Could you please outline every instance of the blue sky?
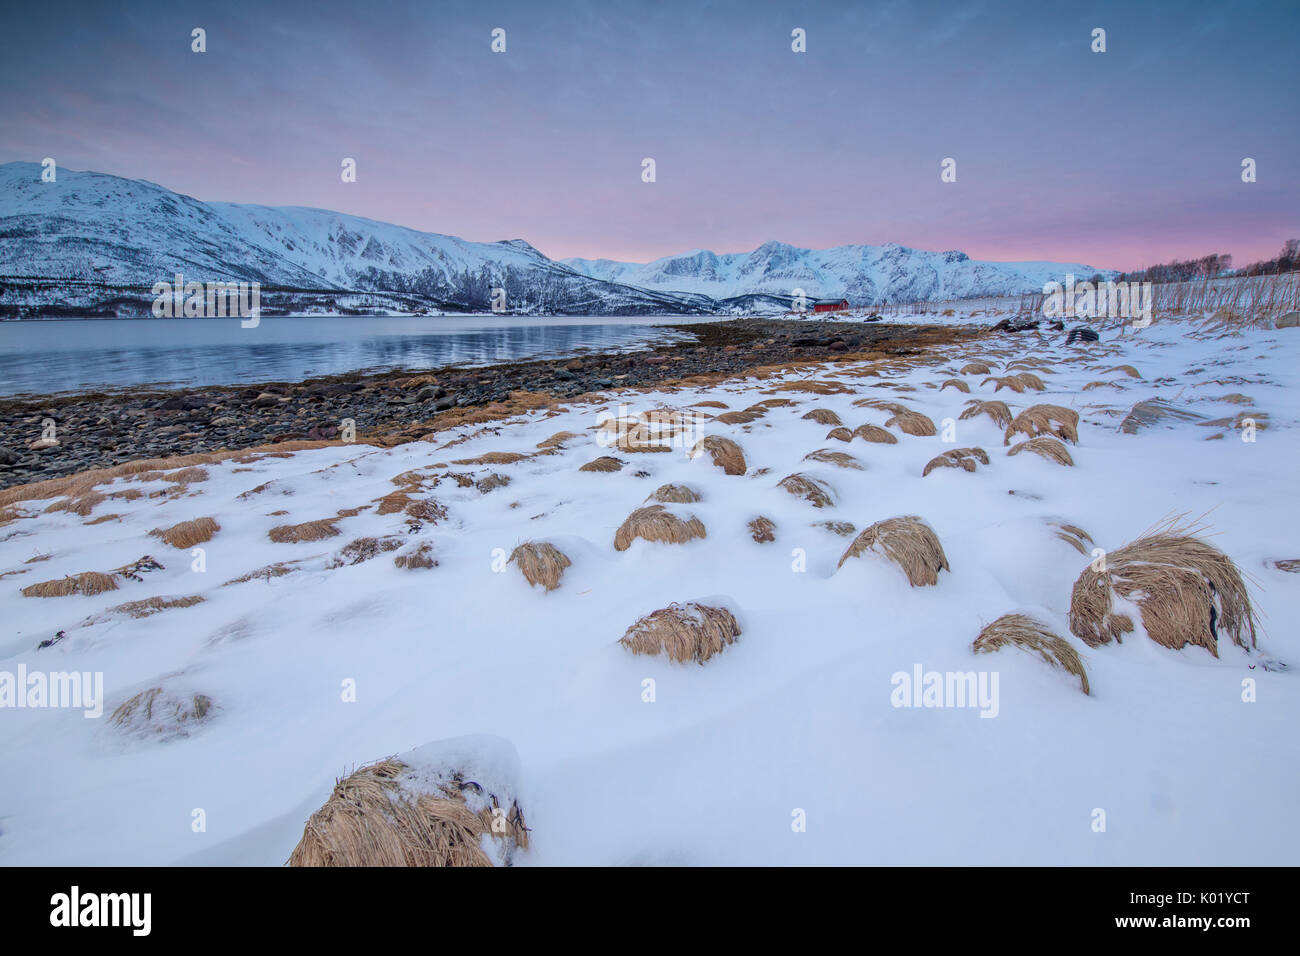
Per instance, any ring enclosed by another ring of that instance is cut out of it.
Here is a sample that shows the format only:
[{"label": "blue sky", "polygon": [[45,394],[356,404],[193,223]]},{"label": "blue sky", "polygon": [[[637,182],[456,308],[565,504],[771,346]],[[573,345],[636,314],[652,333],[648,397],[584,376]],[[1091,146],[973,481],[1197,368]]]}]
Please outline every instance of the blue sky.
[{"label": "blue sky", "polygon": [[[1300,229],[1300,122],[1295,104],[1300,2],[1062,3],[486,2],[320,3],[221,2],[25,5],[9,11],[0,41],[0,161],[54,158],[63,166],[147,179],[202,199],[322,207],[477,240],[524,238],[549,255],[644,259],[701,248],[741,252],[772,238],[810,247],[893,241],[929,249],[961,249],[976,258],[1075,261],[1122,268],[1211,252],[1231,252],[1239,263],[1271,255]],[[357,159],[357,183],[340,182],[341,158]],[[1257,160],[1258,182],[1241,183],[1242,158]],[[207,30],[207,53],[190,52],[193,27]],[[957,160],[957,183],[939,181],[944,157]],[[1089,50],[1094,27],[1106,29],[1107,53]],[[807,30],[807,53],[791,52],[793,28]],[[506,53],[491,53],[491,30],[506,29]],[[656,159],[657,182],[640,181],[644,157]]]}]

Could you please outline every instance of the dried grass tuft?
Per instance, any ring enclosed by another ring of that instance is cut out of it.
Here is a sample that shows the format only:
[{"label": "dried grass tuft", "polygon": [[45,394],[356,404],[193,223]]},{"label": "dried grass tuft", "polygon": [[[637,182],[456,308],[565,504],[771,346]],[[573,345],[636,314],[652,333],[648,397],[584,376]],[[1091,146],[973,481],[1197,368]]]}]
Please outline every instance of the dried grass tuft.
[{"label": "dried grass tuft", "polygon": [[846,443],[851,441],[853,434],[848,428],[842,426],[838,426],[829,431],[825,437],[828,441],[832,439],[841,441]]},{"label": "dried grass tuft", "polygon": [[899,403],[873,398],[864,398],[856,400],[852,403],[855,407],[868,407],[889,412],[894,415],[908,414],[911,410],[906,406]]},{"label": "dried grass tuft", "polygon": [[801,473],[794,473],[782,479],[777,485],[791,494],[804,499],[812,503],[814,507],[819,508],[833,505],[832,491],[826,483]]},{"label": "dried grass tuft", "polygon": [[702,500],[702,496],[690,486],[670,483],[659,487],[647,497],[646,502],[652,501],[667,504],[672,503],[694,503]]},{"label": "dried grass tuft", "polygon": [[1130,616],[1115,609],[1115,597],[1136,604],[1148,636],[1164,648],[1179,649],[1189,644],[1205,648],[1217,658],[1219,634],[1225,633],[1233,643],[1247,650],[1255,646],[1257,617],[1240,570],[1223,552],[1196,537],[1202,528],[1183,524],[1177,517],[1162,523],[1135,541],[1105,555],[1103,571],[1089,565],[1074,583],[1069,618],[1071,632],[1090,646],[1102,645],[1136,629]]},{"label": "dried grass tuft", "polygon": [[20,591],[24,596],[44,598],[68,596],[76,594],[91,596],[119,589],[115,574],[99,572],[84,572],[79,574],[27,586]]},{"label": "dried grass tuft", "polygon": [[148,617],[165,609],[190,607],[204,602],[205,598],[201,595],[185,595],[177,598],[157,597],[128,602],[110,608],[108,614],[124,614],[136,619]]},{"label": "dried grass tuft", "polygon": [[843,468],[858,470],[864,470],[860,462],[853,455],[824,448],[813,451],[805,456],[804,460],[828,463]]},{"label": "dried grass tuft", "polygon": [[614,546],[617,551],[626,551],[637,537],[652,542],[685,543],[693,539],[706,537],[705,525],[692,515],[684,520],[666,509],[663,505],[656,504],[637,509],[626,519],[616,532]]},{"label": "dried grass tuft", "polygon": [[747,469],[747,465],[742,449],[736,442],[721,436],[709,435],[700,440],[691,451],[690,457],[695,458],[704,453],[708,453],[714,465],[721,467],[727,475],[744,475]]},{"label": "dried grass tuft", "polygon": [[989,458],[987,454],[981,447],[953,449],[933,458],[925,467],[923,471],[923,478],[936,468],[945,467],[960,468],[968,472],[975,472],[977,461],[985,465],[989,465]]},{"label": "dried grass tuft", "polygon": [[899,441],[894,434],[886,429],[872,424],[862,424],[853,430],[851,435],[872,443],[895,444]]},{"label": "dried grass tuft", "polygon": [[559,587],[564,570],[572,565],[570,559],[550,543],[529,541],[521,544],[514,549],[507,563],[516,563],[530,586],[542,585],[546,591],[552,591]]},{"label": "dried grass tuft", "polygon": [[1029,451],[1045,459],[1064,466],[1073,466],[1074,462],[1064,444],[1054,437],[1044,435],[1027,440],[1009,448],[1008,456],[1014,456],[1023,451]]},{"label": "dried grass tuft", "polygon": [[905,411],[895,415],[885,422],[886,427],[895,426],[899,427],[904,433],[915,436],[933,436],[937,434],[937,430],[932,420],[923,414],[915,411]]},{"label": "dried grass tuft", "polygon": [[1012,375],[999,377],[991,377],[980,383],[981,387],[991,381],[996,383],[995,393],[1005,387],[1017,393],[1022,393],[1027,390],[1041,391],[1045,390],[1046,386],[1039,377],[1029,372],[1021,372]]},{"label": "dried grass tuft", "polygon": [[167,529],[154,529],[148,533],[152,536],[158,537],[169,546],[180,549],[189,549],[208,541],[220,530],[220,525],[211,517],[202,517],[178,523]]},{"label": "dried grass tuft", "polygon": [[987,375],[991,374],[991,367],[985,363],[979,362],[970,362],[963,366],[959,369],[960,374],[967,375]]},{"label": "dried grass tuft", "polygon": [[536,447],[540,449],[555,449],[576,438],[583,437],[578,433],[567,431],[561,431],[538,443]]},{"label": "dried grass tuft", "polygon": [[764,416],[768,410],[764,406],[755,405],[743,410],[725,412],[716,417],[716,421],[723,424],[748,424]]},{"label": "dried grass tuft", "polygon": [[405,508],[405,514],[416,521],[435,524],[446,519],[448,513],[446,507],[433,498],[412,500]]},{"label": "dried grass tuft", "polygon": [[578,470],[581,472],[594,472],[607,473],[620,471],[624,464],[621,460],[608,456],[602,456],[581,466]]},{"label": "dried grass tuft", "polygon": [[869,550],[883,555],[898,565],[904,572],[913,587],[937,585],[939,570],[951,570],[937,535],[923,519],[917,516],[898,516],[875,523],[862,531],[841,556],[837,568],[842,567],[847,559],[860,556]]},{"label": "dried grass tuft", "polygon": [[398,490],[373,500],[379,504],[375,514],[384,515],[402,512],[408,507],[412,500],[406,492]]},{"label": "dried grass tuft", "polygon": [[290,574],[294,570],[289,563],[277,562],[277,563],[256,569],[238,577],[225,582],[222,586],[226,586],[258,580],[268,581],[272,578],[276,578]]},{"label": "dried grass tuft", "polygon": [[432,557],[433,550],[432,545],[427,542],[423,542],[412,551],[397,555],[393,559],[394,565],[399,568],[411,570],[418,569],[431,569],[438,566],[437,560]]},{"label": "dried grass tuft", "polygon": [[970,393],[970,386],[965,382],[959,379],[951,378],[942,382],[938,390],[941,391],[951,386],[964,393]]},{"label": "dried grass tuft", "polygon": [[305,522],[294,525],[283,525],[272,528],[268,533],[270,540],[276,543],[289,543],[312,542],[339,535],[341,533],[334,523],[339,518],[330,518]]},{"label": "dried grass tuft", "polygon": [[209,718],[214,708],[213,699],[203,694],[176,694],[155,686],[135,695],[116,707],[109,719],[111,724],[133,735],[166,739],[187,736],[194,725]]},{"label": "dried grass tuft", "polygon": [[804,420],[811,420],[819,424],[837,426],[843,424],[837,413],[830,409],[822,408],[816,408],[811,410],[801,417]]},{"label": "dried grass tuft", "polygon": [[1132,378],[1138,379],[1142,378],[1138,371],[1131,365],[1123,364],[1105,370],[1102,374],[1108,374],[1116,372],[1121,372]]},{"label": "dried grass tuft", "polygon": [[1005,402],[994,400],[986,401],[974,399],[967,402],[965,410],[960,414],[959,419],[964,420],[972,419],[981,415],[986,415],[999,426],[1004,428],[1011,424],[1012,418],[1011,411]]},{"label": "dried grass tuft", "polygon": [[739,625],[728,609],[689,602],[685,605],[674,603],[641,618],[631,626],[620,640],[620,644],[635,654],[664,655],[677,662],[685,663],[693,660],[701,665],[736,640],[742,634]]},{"label": "dried grass tuft", "polygon": [[1079,415],[1073,410],[1062,406],[1050,404],[1036,404],[1021,411],[1007,427],[1004,436],[1004,445],[1008,444],[1014,435],[1022,433],[1031,438],[1043,435],[1051,435],[1066,441],[1077,444]]},{"label": "dried grass tuft", "polygon": [[484,453],[477,457],[455,460],[451,463],[458,465],[493,465],[510,464],[529,459],[531,455],[522,453],[510,452],[494,452]]},{"label": "dried grass tuft", "polygon": [[753,539],[757,543],[769,543],[774,541],[775,522],[763,516],[758,516],[750,521],[747,526]]},{"label": "dried grass tuft", "polygon": [[1062,638],[1054,634],[1043,624],[1027,616],[1019,614],[1007,614],[997,619],[982,629],[972,645],[974,653],[989,653],[1011,646],[1039,655],[1049,665],[1058,667],[1079,678],[1084,695],[1090,695],[1090,687],[1085,668],[1077,651]]},{"label": "dried grass tuft", "polygon": [[381,554],[397,550],[402,546],[402,538],[395,536],[382,537],[384,538],[366,537],[355,539],[342,547],[327,565],[332,569],[347,566],[354,566],[373,559]]},{"label": "dried grass tuft", "polygon": [[1163,399],[1153,398],[1136,403],[1121,423],[1120,430],[1127,434],[1137,434],[1140,429],[1165,421],[1203,421],[1205,416],[1177,406]]},{"label": "dried grass tuft", "polygon": [[1087,556],[1090,552],[1089,546],[1094,544],[1092,537],[1085,531],[1075,525],[1055,522],[1048,522],[1057,529],[1055,536],[1071,545],[1081,554]]},{"label": "dried grass tuft", "polygon": [[[286,863],[292,867],[487,867],[493,862],[484,849],[484,841],[493,841],[502,847],[507,864],[516,848],[528,848],[528,831],[518,804],[512,801],[508,813],[495,817],[492,810],[501,808],[501,799],[459,774],[432,787],[407,777],[408,766],[393,756],[358,770],[337,781],[329,800],[307,820],[302,836]],[[480,808],[476,812],[467,802],[468,792]]]}]

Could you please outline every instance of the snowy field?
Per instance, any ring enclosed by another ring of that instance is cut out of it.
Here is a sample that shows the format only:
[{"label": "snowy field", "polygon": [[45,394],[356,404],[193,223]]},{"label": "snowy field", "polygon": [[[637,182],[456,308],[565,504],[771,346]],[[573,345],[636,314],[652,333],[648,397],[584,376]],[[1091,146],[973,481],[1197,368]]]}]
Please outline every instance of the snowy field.
[{"label": "snowy field", "polygon": [[[911,359],[869,358],[695,386],[610,394],[604,405],[563,403],[385,450],[355,443],[277,456],[243,455],[182,475],[121,476],[61,511],[57,497],[0,508],[0,672],[103,672],[103,716],[71,708],[0,708],[0,864],[283,864],[338,777],[382,757],[467,734],[503,738],[484,753],[516,752],[511,782],[532,834],[514,864],[1300,864],[1300,828],[1296,824],[1300,577],[1274,565],[1300,557],[1300,511],[1294,504],[1300,408],[1300,329],[1198,334],[1190,323],[1160,323],[1067,348],[1062,334],[1003,335]],[[1121,643],[1088,648],[1067,627],[1072,585],[1093,558],[1058,537],[1056,523],[1077,526],[1108,552],[1183,512],[1213,528],[1211,540],[1247,574],[1262,626],[1253,654],[1220,638],[1218,659],[1202,648],[1163,649],[1138,630]],[[741,636],[702,666],[633,654],[617,642],[641,615],[686,600],[733,608]],[[628,452],[602,445],[601,416],[703,403],[700,432],[736,441],[748,471],[730,476],[706,454]],[[950,566],[933,586],[912,588],[899,567],[871,554],[837,563],[852,539],[821,523],[868,524],[898,515],[921,515],[938,534]],[[968,400],[998,398],[1015,412],[1040,402],[1070,407],[1081,416],[1071,466],[1008,450],[1002,429],[986,416],[960,419]],[[985,624],[1016,610],[1033,614],[1080,652],[1091,686],[1015,647],[975,656],[970,645]],[[618,526],[664,483],[690,485],[702,500],[668,507],[702,521],[707,538],[614,549]],[[895,707],[897,673],[996,673],[994,707]],[[861,399],[900,403],[934,421],[938,435],[895,434],[896,444],[836,440],[806,413],[830,409],[850,429],[891,419]],[[96,596],[24,597],[30,584],[131,565],[147,554],[161,565]],[[551,542],[572,560],[556,591],[531,586],[505,556],[527,540]],[[167,700],[211,702],[186,722],[113,722],[118,704],[153,687]],[[197,555],[148,533],[204,516],[221,526]],[[1119,427],[1133,404],[1159,396],[1185,413],[1125,432]],[[1016,393],[987,380],[1026,358],[1047,388]],[[921,473],[934,457],[959,446],[985,449],[990,464]],[[832,502],[821,509],[777,485],[796,471],[823,482]],[[327,519],[337,534],[291,544],[270,539],[272,528]],[[204,599],[137,618],[125,603],[157,597]],[[379,503],[397,491],[427,504],[422,521]],[[728,424],[711,417],[773,399],[752,421]],[[775,523],[774,542],[757,543],[746,525],[760,514]],[[853,456],[857,468],[804,458],[824,447]],[[506,464],[457,463],[502,451],[527,456]],[[601,455],[623,461],[618,472],[578,471]],[[436,567],[396,567],[394,557],[432,557]],[[972,361],[990,364],[991,375],[959,371]]]}]

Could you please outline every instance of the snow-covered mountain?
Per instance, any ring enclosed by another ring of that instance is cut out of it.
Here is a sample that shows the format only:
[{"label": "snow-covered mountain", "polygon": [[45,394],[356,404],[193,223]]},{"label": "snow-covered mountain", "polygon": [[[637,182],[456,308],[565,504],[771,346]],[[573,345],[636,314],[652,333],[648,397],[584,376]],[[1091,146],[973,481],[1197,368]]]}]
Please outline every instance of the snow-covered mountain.
[{"label": "snow-covered mountain", "polygon": [[138,312],[152,284],[181,272],[191,281],[257,281],[267,289],[295,290],[294,304],[316,300],[339,307],[346,293],[378,293],[402,297],[402,308],[489,309],[493,288],[504,288],[509,311],[573,314],[665,314],[783,309],[800,288],[807,297],[846,297],[853,305],[1039,291],[1046,280],[1097,271],[1082,265],[974,262],[960,252],[929,253],[896,246],[846,246],[817,252],[771,241],[750,254],[719,254],[703,251],[642,264],[577,259],[553,261],[521,239],[484,244],[318,209],[203,202],[149,182],[59,168],[56,183],[43,183],[37,163],[0,164],[0,314],[23,314],[74,310]]},{"label": "snow-covered mountain", "polygon": [[811,298],[845,298],[854,304],[942,300],[1041,291],[1045,281],[1062,281],[1068,272],[1085,279],[1095,273],[1114,274],[1085,265],[1042,262],[976,262],[960,251],[934,252],[911,249],[897,244],[841,246],[823,250],[806,249],[771,240],[749,253],[719,254],[704,250],[659,259],[643,264],[573,258],[561,260],[564,265],[594,278],[655,290],[702,294],[718,300],[764,293],[789,297],[797,287]]}]

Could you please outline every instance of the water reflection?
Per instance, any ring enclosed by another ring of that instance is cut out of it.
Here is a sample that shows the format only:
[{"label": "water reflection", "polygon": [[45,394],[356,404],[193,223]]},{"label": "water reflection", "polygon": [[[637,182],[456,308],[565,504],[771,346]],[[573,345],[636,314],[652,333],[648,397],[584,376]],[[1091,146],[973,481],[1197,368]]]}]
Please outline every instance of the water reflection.
[{"label": "water reflection", "polygon": [[313,317],[264,318],[256,329],[241,329],[238,320],[173,319],[29,321],[0,323],[0,394],[38,393],[154,384],[199,385],[285,380],[362,370],[427,369],[453,364],[476,365],[595,351],[629,350],[680,335],[654,325],[654,321],[688,322],[692,320],[599,317],[550,319]]}]

